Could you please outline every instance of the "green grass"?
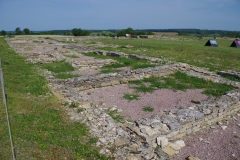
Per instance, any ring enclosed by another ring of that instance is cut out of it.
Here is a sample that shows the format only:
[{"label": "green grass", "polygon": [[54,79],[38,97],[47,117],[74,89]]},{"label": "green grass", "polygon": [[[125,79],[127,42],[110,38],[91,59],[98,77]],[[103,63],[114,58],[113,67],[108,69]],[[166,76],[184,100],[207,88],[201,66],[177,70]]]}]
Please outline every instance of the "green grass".
[{"label": "green grass", "polygon": [[[5,83],[5,88],[8,99],[8,107],[11,124],[11,128],[16,155],[16,159],[108,159],[106,156],[102,155],[98,152],[98,148],[94,147],[95,144],[98,138],[90,137],[89,130],[86,126],[80,123],[75,123],[68,120],[68,117],[62,109],[59,101],[55,97],[50,95],[46,97],[41,95],[45,95],[50,93],[45,80],[42,76],[38,75],[33,64],[24,63],[25,58],[16,53],[8,47],[3,38],[0,38],[0,54],[2,61],[2,65]],[[11,151],[5,112],[5,110],[2,104],[2,98],[0,98],[0,159],[6,160],[11,159]]]},{"label": "green grass", "polygon": [[76,55],[69,55],[65,54],[64,56],[71,58],[80,58]]},{"label": "green grass", "polygon": [[235,81],[240,82],[240,78],[239,77],[235,77],[230,75],[221,75],[221,77],[228,79],[232,81]]},{"label": "green grass", "polygon": [[[186,37],[176,36],[180,41],[166,40],[144,39],[120,39],[116,40],[108,39],[98,39],[97,41],[104,43],[102,44],[113,45],[124,46],[129,45],[134,47],[126,49],[121,47],[113,48],[97,48],[109,51],[121,51],[125,53],[131,54],[135,54],[144,55],[152,57],[165,58],[169,60],[173,60],[177,62],[182,62],[201,67],[211,68],[209,69],[214,70],[229,70],[227,69],[233,70],[240,71],[240,62],[239,64],[240,56],[239,49],[230,47],[232,40],[217,39],[218,46],[217,48],[204,46],[208,39],[199,40],[194,37]],[[143,46],[141,48],[141,42],[143,42]],[[182,42],[184,43],[183,48],[182,47]]]},{"label": "green grass", "polygon": [[63,72],[74,71],[74,68],[68,63],[63,61],[63,62],[48,63],[39,65],[40,66],[44,69],[46,69],[52,72],[57,73]]},{"label": "green grass", "polygon": [[79,104],[75,102],[72,102],[69,106],[69,108],[74,108],[78,107]]},{"label": "green grass", "polygon": [[109,115],[116,121],[122,123],[124,122],[124,117],[118,114],[117,115],[117,110],[106,109],[105,112]]},{"label": "green grass", "polygon": [[153,67],[157,65],[161,65],[159,64],[155,64],[151,63],[146,60],[138,60],[132,59],[121,57],[117,57],[107,56],[99,55],[92,53],[83,53],[84,55],[93,57],[101,59],[112,59],[117,61],[119,63],[109,65],[105,65],[101,68],[104,70],[115,69],[123,67],[131,67],[132,69],[145,68],[149,67]]},{"label": "green grass", "polygon": [[137,92],[141,92],[145,93],[148,92],[152,92],[157,89],[161,89],[166,88],[176,90],[196,89],[202,89],[206,90],[202,93],[209,95],[218,96],[222,95],[226,92],[235,89],[232,86],[223,84],[219,84],[208,81],[195,77],[189,76],[184,73],[180,72],[176,72],[175,74],[168,76],[170,77],[165,77],[155,78],[157,77],[146,78],[142,80],[138,80],[129,82]]},{"label": "green grass", "polygon": [[134,100],[138,100],[139,99],[139,95],[137,94],[131,94],[125,93],[127,94],[124,94],[123,98],[129,100],[129,101]]},{"label": "green grass", "polygon": [[149,106],[145,106],[143,109],[143,111],[148,112],[153,112],[154,110],[155,109]]}]

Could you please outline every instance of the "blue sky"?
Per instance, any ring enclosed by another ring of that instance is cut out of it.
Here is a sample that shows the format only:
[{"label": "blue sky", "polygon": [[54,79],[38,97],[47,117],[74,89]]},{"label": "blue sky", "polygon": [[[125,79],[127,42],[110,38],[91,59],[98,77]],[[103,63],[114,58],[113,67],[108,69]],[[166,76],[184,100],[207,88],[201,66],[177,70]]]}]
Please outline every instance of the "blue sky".
[{"label": "blue sky", "polygon": [[184,29],[188,28],[225,30],[240,31],[240,0],[101,0],[103,1],[97,0],[0,0],[0,30],[12,31],[19,27],[23,30],[24,28],[28,28],[33,31],[40,30],[54,30],[79,28],[84,29],[124,29],[130,27],[134,29],[174,29],[179,28]]}]

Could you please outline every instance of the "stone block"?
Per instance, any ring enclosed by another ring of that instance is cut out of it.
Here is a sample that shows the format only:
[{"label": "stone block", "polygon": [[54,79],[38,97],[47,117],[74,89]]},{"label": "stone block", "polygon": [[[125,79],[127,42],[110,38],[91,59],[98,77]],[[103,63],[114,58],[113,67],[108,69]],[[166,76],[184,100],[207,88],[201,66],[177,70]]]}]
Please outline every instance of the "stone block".
[{"label": "stone block", "polygon": [[77,88],[78,91],[89,90],[87,89],[92,89],[92,86],[90,85],[84,85],[86,86],[81,86]]},{"label": "stone block", "polygon": [[119,81],[121,82],[119,83],[123,84],[128,83],[129,80],[125,79],[123,79]]},{"label": "stone block", "polygon": [[110,84],[115,85],[119,85],[120,83],[120,81],[116,80],[110,82],[112,83]]},{"label": "stone block", "polygon": [[130,143],[130,141],[127,137],[123,136],[120,136],[116,137],[116,138],[114,143],[116,147],[118,147],[126,145]]},{"label": "stone block", "polygon": [[167,138],[170,138],[178,134],[179,132],[179,130],[175,131],[174,131],[168,134],[167,133]]},{"label": "stone block", "polygon": [[185,136],[186,136],[186,132],[182,133],[180,133],[176,135],[173,137],[171,138],[174,139],[179,139]]},{"label": "stone block", "polygon": [[169,146],[166,147],[162,149],[162,150],[169,155],[172,156],[176,154],[176,151]]},{"label": "stone block", "polygon": [[203,127],[203,126],[207,126],[209,124],[205,121],[203,121],[200,126]]},{"label": "stone block", "polygon": [[179,129],[180,134],[181,133],[185,133],[186,131],[186,127],[183,127]]},{"label": "stone block", "polygon": [[101,87],[111,86],[112,85],[111,82],[103,82],[102,84],[101,82]]},{"label": "stone block", "polygon": [[162,147],[160,148],[165,148],[168,144],[168,139],[165,137],[159,136],[161,137],[157,137],[156,140],[158,145]]},{"label": "stone block", "polygon": [[192,133],[192,129],[188,129],[187,131],[186,129],[186,135],[190,135]]},{"label": "stone block", "polygon": [[192,131],[195,132],[199,131],[201,128],[200,126],[196,126],[192,128]]},{"label": "stone block", "polygon": [[179,144],[169,142],[169,145],[167,145],[173,149],[173,150],[178,151],[182,148],[181,147]]}]

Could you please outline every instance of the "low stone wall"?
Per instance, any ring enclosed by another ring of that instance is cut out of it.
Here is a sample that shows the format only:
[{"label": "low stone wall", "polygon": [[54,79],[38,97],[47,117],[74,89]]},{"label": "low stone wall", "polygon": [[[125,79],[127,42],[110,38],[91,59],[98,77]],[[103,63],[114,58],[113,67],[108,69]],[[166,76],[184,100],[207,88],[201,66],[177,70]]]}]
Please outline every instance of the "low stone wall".
[{"label": "low stone wall", "polygon": [[121,52],[109,51],[111,52],[100,50],[94,51],[95,55],[96,54],[108,56],[119,57],[123,57],[132,59],[141,60],[146,60],[152,62],[158,63],[160,62],[164,62],[164,60],[159,58],[155,58],[146,56],[142,56],[134,54],[128,54]]},{"label": "low stone wall", "polygon": [[74,68],[78,69],[85,68],[98,69],[104,66],[105,65],[110,65],[115,64],[118,62],[115,60],[110,59],[106,59],[94,60],[96,59],[91,60],[87,60],[81,61],[82,60],[68,59],[70,58],[66,59],[66,61],[70,63]]},{"label": "low stone wall", "polygon": [[59,84],[63,84],[77,88],[78,88],[79,91],[94,88],[123,84],[129,82],[127,81],[137,80],[145,78],[152,77],[150,76],[159,77],[169,75],[179,70],[182,71],[189,69],[189,65],[181,63],[176,63],[174,64],[173,64],[161,66],[150,68],[138,69],[130,71],[124,71],[117,73],[101,74],[93,75],[85,77],[81,77],[64,80],[54,80],[54,82]]},{"label": "low stone wall", "polygon": [[203,101],[198,104],[191,106],[183,106],[179,108],[168,111],[158,115],[153,116],[150,118],[142,118],[136,121],[137,127],[133,127],[133,131],[139,135],[144,137],[147,139],[148,143],[154,145],[152,146],[157,146],[157,138],[161,137],[166,138],[170,140],[175,140],[180,138],[186,135],[190,135],[191,134],[207,127],[217,122],[222,121],[225,117],[235,115],[240,109],[240,88],[229,92],[224,95],[217,98],[210,98],[207,100]]},{"label": "low stone wall", "polygon": [[[221,72],[214,73],[216,72],[211,72],[206,69],[201,68],[193,66],[192,67],[191,65],[190,70],[186,70],[185,72],[187,75],[196,77],[201,78],[208,81],[213,81],[211,82],[217,83],[231,85],[237,88],[239,88],[240,86],[240,82],[233,81],[220,76],[221,74],[218,74]],[[235,73],[231,72],[223,72],[222,71],[222,76],[223,74],[224,73],[224,75],[228,75],[234,77],[238,77],[238,75],[236,71]]]},{"label": "low stone wall", "polygon": [[217,72],[217,74],[225,76],[230,76],[234,77],[239,80],[240,80],[240,72],[230,71],[221,71]]}]

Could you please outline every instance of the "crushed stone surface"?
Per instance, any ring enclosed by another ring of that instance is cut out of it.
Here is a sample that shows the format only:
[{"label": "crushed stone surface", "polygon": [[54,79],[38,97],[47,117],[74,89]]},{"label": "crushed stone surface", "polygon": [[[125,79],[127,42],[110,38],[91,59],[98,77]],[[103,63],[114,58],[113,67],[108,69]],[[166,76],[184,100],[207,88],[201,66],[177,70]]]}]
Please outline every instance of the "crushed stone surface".
[{"label": "crushed stone surface", "polygon": [[[232,119],[227,122],[226,122],[221,125],[214,125],[211,127],[207,129],[198,132],[194,134],[189,136],[185,136],[183,139],[185,142],[186,146],[182,148],[180,153],[174,157],[174,160],[185,160],[186,157],[190,156],[197,157],[202,160],[240,160],[240,117],[236,117],[235,119]],[[223,130],[224,127],[222,126],[228,126],[224,129]]]},{"label": "crushed stone surface", "polygon": [[[100,107],[107,108],[115,107],[119,109],[123,109],[122,115],[128,120],[136,120],[143,117],[149,117],[158,113],[172,109],[178,107],[185,105],[193,105],[192,100],[198,101],[203,100],[207,98],[207,96],[201,93],[204,90],[198,89],[182,91],[175,91],[168,89],[155,90],[151,93],[138,93],[136,92],[126,84],[121,84],[121,85],[105,87],[101,88],[93,89],[82,92],[82,96],[86,97],[90,102]],[[124,94],[139,94],[138,100],[128,100],[124,98]],[[148,106],[155,109],[153,112],[149,112],[143,111],[143,108]]]}]

